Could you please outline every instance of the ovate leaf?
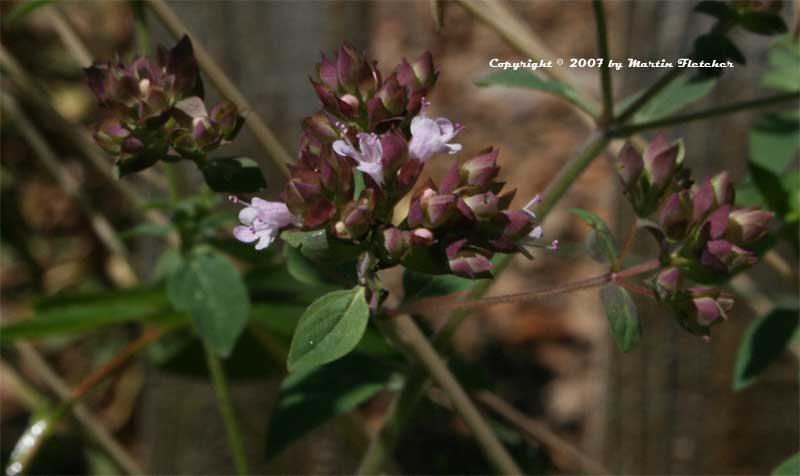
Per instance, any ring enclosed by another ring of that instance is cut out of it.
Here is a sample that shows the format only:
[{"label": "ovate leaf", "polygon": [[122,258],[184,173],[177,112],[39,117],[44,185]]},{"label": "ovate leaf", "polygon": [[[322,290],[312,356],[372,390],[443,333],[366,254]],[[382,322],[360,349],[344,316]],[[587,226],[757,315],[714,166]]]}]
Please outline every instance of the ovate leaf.
[{"label": "ovate leaf", "polygon": [[533,89],[542,91],[556,95],[562,98],[593,116],[597,114],[589,104],[584,101],[573,87],[562,82],[550,79],[546,79],[537,74],[526,69],[513,70],[509,69],[493,72],[488,74],[479,79],[475,83],[479,86],[504,86]]},{"label": "ovate leaf", "polygon": [[607,263],[613,264],[617,261],[618,251],[616,243],[606,223],[599,217],[593,213],[586,210],[574,208],[569,211],[576,215],[594,229],[594,237],[589,237],[595,241],[589,244],[595,247],[590,254],[594,257],[600,256],[605,257]]},{"label": "ovate leaf", "polygon": [[609,283],[602,287],[600,291],[600,298],[610,325],[610,330],[617,346],[622,352],[629,352],[638,343],[640,336],[640,322],[635,304],[627,290],[613,283]]},{"label": "ovate leaf", "polygon": [[290,372],[314,368],[333,361],[347,354],[358,344],[365,331],[369,318],[369,311],[365,296],[365,289],[359,286],[349,290],[335,291],[323,296],[310,305],[301,317],[294,334],[287,361],[287,367]]},{"label": "ovate leaf", "polygon": [[247,158],[218,158],[205,161],[201,167],[202,174],[207,184],[213,191],[221,193],[256,193],[267,186],[261,170],[256,162]]},{"label": "ovate leaf", "polygon": [[733,389],[738,391],[752,384],[761,372],[773,362],[778,359],[785,350],[800,321],[799,309],[795,308],[778,308],[751,324],[746,331],[738,350],[734,370]]},{"label": "ovate leaf", "polygon": [[167,291],[170,301],[176,309],[189,313],[199,334],[216,354],[225,358],[230,354],[248,319],[250,310],[250,304],[247,290],[239,273],[230,261],[221,255],[214,253],[192,254],[177,268],[169,274],[167,282]]},{"label": "ovate leaf", "polygon": [[800,472],[800,452],[793,455],[784,461],[772,471],[772,475],[777,476],[797,476]]},{"label": "ovate leaf", "polygon": [[266,454],[268,459],[272,458],[304,435],[335,417],[351,410],[374,395],[386,386],[391,376],[391,370],[375,359],[359,353],[355,352],[325,366],[305,369],[289,374],[283,381],[275,408],[271,414],[267,436]]}]

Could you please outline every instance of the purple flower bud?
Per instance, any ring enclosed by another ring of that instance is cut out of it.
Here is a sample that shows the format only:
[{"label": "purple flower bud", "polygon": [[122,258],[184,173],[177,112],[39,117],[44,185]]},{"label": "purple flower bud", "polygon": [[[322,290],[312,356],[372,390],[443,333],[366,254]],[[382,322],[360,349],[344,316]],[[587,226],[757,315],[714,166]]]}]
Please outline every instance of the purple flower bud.
[{"label": "purple flower bud", "polygon": [[500,169],[496,162],[499,153],[498,149],[492,147],[483,151],[477,156],[467,160],[460,166],[460,172],[462,179],[462,183],[473,187],[482,188],[486,187],[491,184],[494,179],[497,175]]},{"label": "purple flower bud", "polygon": [[683,146],[680,141],[671,145],[667,144],[663,135],[659,134],[646,148],[643,156],[644,168],[648,175],[651,186],[657,190],[663,190],[671,182],[674,172],[682,160],[683,152]]},{"label": "purple flower bud", "polygon": [[729,205],[725,205],[720,207],[710,214],[707,219],[704,226],[707,228],[710,239],[717,239],[723,236],[728,226],[729,221],[730,207]]},{"label": "purple flower bud", "polygon": [[733,210],[729,216],[728,228],[726,234],[735,242],[742,245],[751,243],[760,240],[768,233],[770,220],[774,216],[774,212],[760,210],[755,207]]},{"label": "purple flower bud", "polygon": [[372,222],[373,215],[374,201],[367,199],[359,199],[361,200],[351,202],[344,206],[341,214],[342,218],[342,222],[347,233],[347,238],[359,238],[367,232]]},{"label": "purple flower bud", "polygon": [[491,277],[492,264],[489,258],[476,250],[468,249],[465,246],[468,240],[462,239],[452,243],[446,247],[446,253],[450,270],[456,275],[472,279],[486,278]]},{"label": "purple flower bud", "polygon": [[121,151],[122,142],[130,135],[130,131],[125,128],[117,121],[110,120],[102,123],[97,126],[93,136],[97,144],[110,155],[118,155]]},{"label": "purple flower bud", "polygon": [[684,192],[676,192],[669,197],[662,209],[660,218],[661,226],[667,236],[672,239],[682,239],[687,232],[690,221],[691,210],[688,202],[689,198]]},{"label": "purple flower bud", "polygon": [[527,212],[523,210],[516,210],[512,211],[503,211],[500,216],[504,217],[504,225],[502,235],[515,242],[528,235],[533,229],[535,225],[535,222],[532,216]]},{"label": "purple flower bud", "polygon": [[331,143],[339,138],[339,133],[327,115],[321,111],[303,120],[303,127],[317,138],[325,143]]},{"label": "purple flower bud", "polygon": [[499,212],[499,201],[497,196],[491,192],[486,192],[486,193],[474,195],[464,198],[464,202],[471,210],[478,219],[485,220],[493,217]]},{"label": "purple flower bud", "polygon": [[422,162],[414,159],[407,160],[398,172],[397,179],[399,191],[405,192],[411,189],[416,182],[422,170],[423,166]]},{"label": "purple flower bud", "polygon": [[626,143],[620,152],[616,165],[618,172],[620,175],[623,185],[627,189],[633,187],[640,176],[644,167],[644,163],[642,157],[630,143]]},{"label": "purple flower bud", "polygon": [[701,264],[717,272],[724,274],[732,274],[754,265],[758,260],[757,256],[753,253],[736,246],[725,240],[712,240],[707,242],[701,254],[700,260]]},{"label": "purple flower bud", "polygon": [[339,112],[338,102],[334,92],[330,89],[321,83],[318,83],[313,80],[310,80],[312,87],[317,95],[324,109],[333,114]]},{"label": "purple flower bud", "polygon": [[732,309],[733,301],[732,296],[716,288],[704,288],[698,287],[689,289],[692,306],[692,313],[696,323],[703,327],[707,327],[717,322],[721,318],[726,318],[726,312]]},{"label": "purple flower bud", "polygon": [[722,172],[710,179],[710,182],[714,192],[715,203],[717,206],[726,205],[733,205],[735,198],[735,189],[728,173],[729,172]]},{"label": "purple flower bud", "polygon": [[697,322],[703,326],[708,326],[715,322],[721,315],[719,307],[715,299],[708,297],[699,297],[692,300],[696,313]]},{"label": "purple flower bud", "polygon": [[320,63],[317,64],[317,70],[319,79],[329,90],[336,91],[338,87],[338,73],[335,65],[322,53]]},{"label": "purple flower bud", "polygon": [[715,198],[715,194],[713,186],[710,181],[706,181],[702,185],[694,187],[691,192],[692,196],[693,210],[693,221],[700,222],[714,209]]},{"label": "purple flower bud", "polygon": [[402,259],[409,249],[411,240],[411,234],[407,231],[391,227],[383,231],[383,236],[384,248],[385,248],[389,256],[397,260]]},{"label": "purple flower bud", "polygon": [[353,47],[345,43],[339,49],[337,53],[337,66],[338,82],[341,87],[347,91],[355,92],[357,86],[358,80],[359,69],[363,60]]},{"label": "purple flower bud", "polygon": [[437,228],[449,220],[454,214],[456,210],[456,196],[451,194],[439,194],[428,188],[422,195],[420,199],[420,203],[423,215],[423,222],[427,228]]},{"label": "purple flower bud", "polygon": [[358,118],[360,114],[360,101],[354,94],[345,94],[340,97],[335,98],[338,109],[345,117],[352,118]]},{"label": "purple flower bud", "polygon": [[380,139],[383,154],[381,160],[385,173],[395,173],[408,159],[408,145],[405,139],[398,130],[394,130],[382,135]]},{"label": "purple flower bud", "polygon": [[423,88],[430,89],[436,81],[437,73],[434,67],[432,54],[428,51],[425,51],[415,62],[411,64],[411,66],[418,82]]},{"label": "purple flower bud", "polygon": [[660,299],[664,300],[674,296],[681,289],[682,279],[680,271],[675,267],[670,267],[660,272],[656,278],[655,285],[656,292]]},{"label": "purple flower bud", "polygon": [[426,247],[431,245],[436,242],[433,232],[428,229],[424,228],[415,228],[410,232],[411,245],[416,247],[421,246]]},{"label": "purple flower bud", "polygon": [[140,152],[144,149],[145,145],[142,141],[132,136],[129,136],[123,140],[121,150],[128,154],[136,154]]},{"label": "purple flower bud", "polygon": [[402,113],[406,104],[406,97],[405,92],[398,83],[396,73],[388,77],[378,92],[377,97],[387,112],[391,115],[398,115]]},{"label": "purple flower bud", "polygon": [[397,66],[395,75],[400,86],[409,90],[410,91],[417,91],[418,88],[416,75],[413,68],[404,57],[401,63]]},{"label": "purple flower bud", "polygon": [[390,114],[383,105],[379,97],[376,96],[368,100],[367,105],[367,116],[369,125],[369,129],[373,129],[380,123],[390,118]]},{"label": "purple flower bud", "polygon": [[376,66],[376,62],[370,63],[364,59],[361,64],[361,68],[359,72],[358,81],[358,91],[362,98],[366,99],[372,97],[377,92],[381,85],[381,75]]}]

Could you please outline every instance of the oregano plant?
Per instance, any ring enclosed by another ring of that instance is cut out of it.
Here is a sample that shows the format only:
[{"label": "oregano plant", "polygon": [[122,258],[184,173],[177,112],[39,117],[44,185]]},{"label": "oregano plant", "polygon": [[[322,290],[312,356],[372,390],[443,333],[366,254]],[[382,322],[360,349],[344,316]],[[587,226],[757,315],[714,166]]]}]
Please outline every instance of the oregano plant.
[{"label": "oregano plant", "polygon": [[[474,126],[434,113],[430,99],[439,79],[451,74],[428,50],[387,70],[345,41],[330,57],[324,53],[309,75],[309,95],[315,95],[321,107],[301,121],[295,160],[278,168],[288,172],[281,190],[270,190],[258,164],[249,158],[219,155],[256,113],[243,106],[235,86],[218,87],[227,98],[213,105],[205,100],[203,73],[222,83],[219,70],[182,30],[176,45],[126,60],[98,61],[84,71],[102,117],[91,129],[94,141],[108,158],[108,169],[122,182],[162,167],[174,177],[174,164],[187,162],[204,182],[204,192],[186,196],[174,182],[168,202],[142,204],[167,218],[129,230],[123,237],[148,236],[163,238],[167,246],[150,278],[137,275],[132,288],[38,305],[35,319],[3,325],[0,343],[11,344],[28,338],[72,334],[138,320],[144,333],[83,382],[77,390],[34,422],[10,455],[8,475],[27,474],[39,448],[83,396],[146,346],[153,365],[200,358],[215,390],[233,462],[239,475],[251,473],[239,417],[229,395],[229,379],[272,360],[286,374],[268,427],[266,457],[272,459],[305,434],[388,389],[397,395],[364,450],[357,472],[377,475],[393,464],[394,451],[418,402],[424,397],[442,400],[460,415],[491,467],[499,474],[521,474],[533,470],[516,462],[502,426],[480,411],[457,371],[458,360],[450,351],[450,339],[472,310],[497,304],[539,300],[592,288],[607,319],[609,335],[621,353],[631,352],[650,331],[638,308],[648,299],[701,344],[726,331],[722,325],[740,300],[728,283],[760,261],[782,239],[797,251],[798,200],[796,190],[797,113],[772,113],[751,134],[748,186],[738,187],[727,170],[705,178],[691,172],[692,145],[668,131],[669,126],[767,105],[798,103],[800,83],[785,57],[800,58],[796,38],[780,37],[765,84],[779,90],[779,94],[687,115],[679,112],[714,89],[726,68],[702,66],[716,62],[743,64],[747,61],[730,36],[737,29],[767,37],[787,31],[775,2],[698,2],[696,12],[713,18],[711,29],[694,40],[686,59],[699,66],[669,68],[656,82],[627,98],[615,98],[603,1],[594,1],[602,104],[553,73],[506,70],[485,75],[476,82],[481,87],[520,87],[555,95],[580,111],[595,130],[579,153],[561,169],[542,193],[523,197],[499,178],[503,166],[517,159],[491,145],[471,151],[460,142]],[[550,234],[543,222],[589,164],[606,151],[612,156],[618,186],[633,215],[629,234],[620,237],[596,212],[575,208],[567,213],[591,229],[584,249],[605,268],[600,274],[510,295],[483,295],[512,259],[559,255],[568,239]],[[797,305],[777,305],[747,331],[735,362],[734,389],[745,389],[797,337]],[[436,312],[447,319],[440,330],[421,329],[417,315]],[[780,167],[772,163],[764,141],[787,141]],[[179,30],[165,3],[154,2],[153,10],[175,34]],[[631,249],[638,239],[655,243],[651,256],[633,256]],[[384,270],[402,272],[402,286],[386,284]],[[775,470],[783,475],[798,465],[794,455]],[[498,21],[492,27],[513,40],[512,28]],[[444,162],[444,175],[429,174],[432,161]],[[767,127],[777,121],[788,128]]]}]

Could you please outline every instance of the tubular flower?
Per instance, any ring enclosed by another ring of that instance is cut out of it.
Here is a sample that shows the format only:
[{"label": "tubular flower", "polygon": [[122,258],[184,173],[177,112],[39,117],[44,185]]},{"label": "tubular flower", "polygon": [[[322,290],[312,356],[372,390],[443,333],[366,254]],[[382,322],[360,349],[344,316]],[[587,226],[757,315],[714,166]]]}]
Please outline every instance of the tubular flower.
[{"label": "tubular flower", "polygon": [[357,136],[359,144],[358,150],[346,139],[335,140],[332,146],[334,151],[339,155],[355,159],[358,164],[357,169],[369,175],[378,185],[382,184],[384,179],[383,160],[383,147],[380,139],[376,134],[360,133]]},{"label": "tubular flower", "polygon": [[412,136],[409,146],[409,154],[411,158],[419,160],[424,163],[434,155],[444,153],[454,154],[462,150],[461,144],[452,144],[448,143],[464,128],[458,124],[454,125],[451,121],[445,118],[432,119],[422,114],[414,117],[411,123],[410,128]]},{"label": "tubular flower", "polygon": [[235,227],[233,231],[234,237],[242,242],[249,243],[256,241],[255,250],[261,250],[267,248],[275,239],[282,228],[292,225],[299,225],[299,219],[292,214],[283,202],[271,202],[255,197],[250,203],[244,202],[246,206],[239,213],[239,219],[242,225]]}]

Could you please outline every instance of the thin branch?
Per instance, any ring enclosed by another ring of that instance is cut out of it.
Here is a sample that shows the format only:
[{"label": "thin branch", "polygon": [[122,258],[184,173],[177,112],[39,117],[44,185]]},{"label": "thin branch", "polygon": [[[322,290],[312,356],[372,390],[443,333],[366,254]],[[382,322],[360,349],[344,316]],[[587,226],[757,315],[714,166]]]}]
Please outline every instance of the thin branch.
[{"label": "thin branch", "polygon": [[486,391],[481,391],[474,394],[475,399],[502,417],[510,424],[526,435],[541,443],[552,451],[563,455],[570,460],[578,463],[578,468],[593,474],[610,474],[604,466],[549,429],[546,424],[533,419],[521,412],[492,392]]},{"label": "thin branch", "polygon": [[233,460],[238,474],[243,476],[249,474],[249,471],[244,447],[243,438],[230,395],[226,377],[220,360],[204,342],[204,347],[207,364],[216,395],[219,408],[224,423]]},{"label": "thin branch", "polygon": [[[772,95],[762,98],[739,102],[723,106],[715,107],[691,113],[674,115],[666,118],[635,124],[619,127],[611,130],[607,133],[609,137],[623,137],[646,130],[654,129],[679,124],[683,124],[694,121],[774,105],[786,102],[800,100],[800,92],[791,92]],[[797,107],[798,103],[793,105]]]},{"label": "thin branch", "polygon": [[513,294],[486,297],[478,299],[463,301],[454,301],[451,296],[423,299],[412,305],[388,312],[389,317],[407,314],[415,314],[424,312],[437,314],[461,310],[481,308],[499,304],[529,302],[556,295],[567,293],[599,286],[608,282],[613,278],[611,273],[605,274],[566,284]]},{"label": "thin branch", "polygon": [[597,33],[597,37],[600,55],[603,60],[601,68],[601,83],[603,102],[603,109],[601,119],[601,124],[607,124],[612,120],[614,111],[613,100],[613,90],[609,63],[610,57],[609,53],[606,17],[603,2],[602,0],[593,0]]},{"label": "thin branch", "polygon": [[252,132],[273,163],[284,177],[289,177],[289,172],[286,164],[292,162],[291,156],[286,151],[258,113],[252,108],[247,100],[234,84],[227,76],[196,37],[190,33],[186,26],[164,0],[148,0],[147,5],[170,32],[177,38],[185,34],[191,37],[196,59],[200,67],[206,75],[223,96],[233,102],[242,110],[247,111],[247,117],[245,124]]},{"label": "thin branch", "polygon": [[[84,404],[80,402],[76,402],[70,407],[76,418],[103,450],[108,453],[117,465],[126,473],[132,475],[140,475],[146,473],[117,441],[109,431],[95,418]],[[16,343],[15,348],[36,373],[55,394],[63,401],[69,400],[72,395],[70,388],[58,375],[36,349],[30,343]]]},{"label": "thin branch", "polygon": [[383,322],[394,338],[420,362],[430,374],[433,379],[448,396],[454,406],[474,435],[491,464],[499,473],[507,475],[518,475],[523,473],[494,433],[491,428],[452,373],[422,332],[407,314],[390,319],[385,319]]},{"label": "thin branch", "polygon": [[64,191],[77,202],[89,220],[90,224],[101,243],[113,254],[121,256],[126,278],[126,284],[132,284],[137,280],[135,271],[129,263],[128,250],[119,238],[110,222],[94,208],[92,200],[84,194],[79,183],[61,166],[57,157],[44,138],[18,106],[13,98],[6,93],[1,93],[2,97],[2,109],[12,118],[20,133],[28,143],[47,171],[59,184]]}]

